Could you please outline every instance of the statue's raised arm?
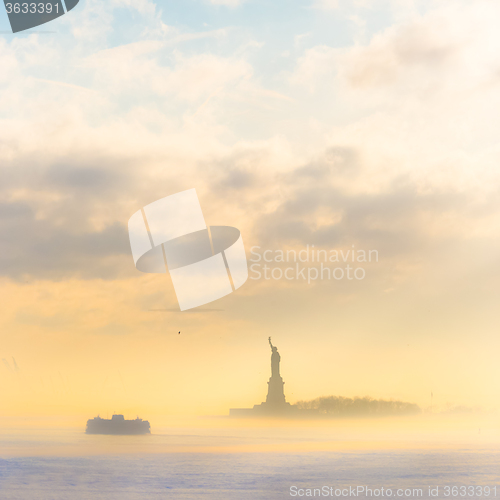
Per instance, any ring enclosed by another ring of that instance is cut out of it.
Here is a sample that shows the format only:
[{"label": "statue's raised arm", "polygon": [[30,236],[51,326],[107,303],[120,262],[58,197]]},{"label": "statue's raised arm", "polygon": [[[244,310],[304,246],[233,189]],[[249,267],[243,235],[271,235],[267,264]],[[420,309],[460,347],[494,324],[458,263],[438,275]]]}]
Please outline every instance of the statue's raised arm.
[{"label": "statue's raised arm", "polygon": [[279,370],[280,356],[276,347],[274,346],[273,345],[271,341],[271,337],[269,337],[269,343],[271,347],[272,353],[271,357],[272,377],[279,377]]}]

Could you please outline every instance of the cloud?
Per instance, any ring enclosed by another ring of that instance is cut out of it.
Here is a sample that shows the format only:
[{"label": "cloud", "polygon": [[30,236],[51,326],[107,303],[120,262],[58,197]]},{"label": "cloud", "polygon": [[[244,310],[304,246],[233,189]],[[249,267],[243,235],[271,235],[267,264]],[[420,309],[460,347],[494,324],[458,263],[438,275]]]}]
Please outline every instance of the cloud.
[{"label": "cloud", "polygon": [[298,59],[296,68],[294,72],[291,76],[290,81],[293,85],[298,85],[307,88],[310,92],[314,92],[320,83],[326,78],[333,80],[335,73],[336,56],[339,50],[326,46],[322,45],[307,50],[305,54]]},{"label": "cloud", "polygon": [[[254,224],[261,243],[270,246],[282,246],[307,244],[328,247],[356,244],[378,249],[387,257],[395,258],[410,253],[418,253],[432,243],[438,246],[440,237],[436,235],[436,224],[439,228],[443,241],[451,237],[468,239],[471,234],[467,231],[476,219],[477,201],[472,194],[467,195],[453,190],[444,191],[438,188],[424,192],[420,191],[417,182],[408,177],[395,177],[389,182],[384,181],[378,188],[367,190],[362,187],[358,190],[345,190],[345,184],[354,185],[366,174],[363,165],[352,150],[330,150],[325,155],[324,160],[296,169],[293,173],[287,174],[281,182],[287,193],[287,198],[270,213],[263,214]],[[483,200],[484,212],[499,213],[499,206],[493,196]],[[429,217],[434,219],[434,226],[429,226]]]},{"label": "cloud", "polygon": [[314,2],[314,6],[317,8],[324,10],[338,9],[339,7],[339,0],[318,0]]},{"label": "cloud", "polygon": [[453,3],[459,2],[461,0],[371,0],[314,0],[313,7],[319,9],[327,11],[332,10],[353,11],[374,10],[383,11],[387,9],[397,17],[403,14],[414,13],[418,10],[426,10],[435,7],[440,4]]},{"label": "cloud", "polygon": [[417,18],[400,26],[388,29],[385,33],[375,35],[369,45],[365,47],[354,48],[339,56],[338,63],[341,69],[342,75],[351,86],[356,87],[387,85],[397,80],[409,76],[417,82],[421,72],[434,72],[434,82],[445,73],[449,66],[459,58],[460,52],[463,48],[470,33],[470,27],[462,26],[459,30],[455,24],[458,16],[454,16],[453,24],[446,18],[447,14],[443,13],[429,15],[423,18]]},{"label": "cloud", "polygon": [[359,43],[343,48],[318,45],[307,50],[299,58],[290,82],[313,90],[326,84],[331,91],[333,84],[346,85],[337,90],[355,89],[362,90],[385,89],[393,99],[398,93],[413,94],[417,97],[427,97],[439,91],[455,93],[479,85],[487,84],[495,75],[497,66],[494,55],[499,43],[492,20],[498,16],[500,9],[496,3],[480,1],[474,4],[444,2],[441,6],[428,10],[423,14],[415,13],[402,21],[374,34],[368,43]]},{"label": "cloud", "polygon": [[118,223],[108,226],[100,231],[78,228],[77,219],[70,217],[63,225],[49,219],[37,219],[32,208],[24,203],[4,203],[0,205],[0,230],[2,237],[0,263],[0,275],[18,279],[33,277],[38,278],[60,279],[75,276],[82,278],[97,277],[112,279],[127,273],[127,263],[130,251],[126,226]]},{"label": "cloud", "polygon": [[[153,200],[194,185],[207,200],[207,215],[221,221],[227,212],[254,244],[333,245],[359,243],[376,247],[392,258],[403,260],[449,238],[462,242],[473,233],[484,236],[498,213],[494,188],[498,175],[494,170],[500,151],[494,146],[499,125],[494,106],[479,105],[486,95],[494,101],[496,72],[492,52],[483,53],[488,36],[493,7],[457,8],[449,6],[386,29],[366,44],[340,49],[322,44],[300,53],[292,77],[277,73],[282,85],[276,90],[266,89],[255,66],[239,47],[222,56],[214,47],[234,33],[229,29],[206,33],[184,33],[173,28],[152,37],[150,31],[139,41],[114,47],[104,41],[84,51],[60,46],[34,35],[11,43],[3,42],[2,56],[12,71],[11,79],[3,81],[0,97],[7,114],[0,118],[0,159],[4,167],[0,174],[1,228],[6,237],[0,259],[2,275],[18,279],[29,276],[58,279],[69,276],[116,278],[131,272],[126,225],[129,215]],[[49,79],[34,75],[32,53],[59,69]],[[215,44],[211,50],[185,50],[178,44],[199,39]],[[143,28],[157,26],[157,11],[142,6]],[[245,138],[248,129],[262,133],[266,139]],[[69,70],[57,62],[70,56],[75,63]],[[484,146],[464,148],[476,141]],[[413,89],[413,80],[424,88]]]},{"label": "cloud", "polygon": [[[216,115],[221,112],[227,119],[254,104],[246,104],[247,96],[276,100],[281,98],[280,94],[264,89],[253,78],[253,69],[237,46],[234,55],[224,56],[205,50],[200,53],[180,50],[183,43],[209,39],[216,42],[226,36],[227,30],[197,33],[169,29],[150,38],[158,20],[155,11],[147,1],[135,6],[127,2],[116,2],[107,7],[102,22],[111,27],[116,8],[126,8],[140,13],[138,24],[145,28],[143,40],[113,47],[102,37],[89,44],[79,44],[79,28],[69,23],[71,44],[64,44],[36,35],[0,42],[2,64],[10,71],[8,80],[0,77],[0,135],[0,159],[3,167],[0,173],[1,248],[0,275],[16,279],[66,279],[70,277],[112,279],[135,272],[131,263],[126,223],[132,213],[149,202],[180,190],[193,187],[186,174],[196,175],[198,163],[215,156],[219,159],[227,149],[222,140],[229,130]],[[243,186],[251,180],[251,173],[242,169],[236,169],[227,179],[220,179],[221,186]],[[81,23],[96,10],[105,8],[87,1]],[[38,69],[46,65],[55,68],[49,75]],[[201,175],[199,189],[208,184]],[[59,64],[63,60],[72,60],[72,65]],[[107,30],[101,26],[97,28],[101,36]]]},{"label": "cloud", "polygon": [[223,6],[232,7],[232,8],[240,6],[245,0],[209,0],[209,1],[212,5]]}]

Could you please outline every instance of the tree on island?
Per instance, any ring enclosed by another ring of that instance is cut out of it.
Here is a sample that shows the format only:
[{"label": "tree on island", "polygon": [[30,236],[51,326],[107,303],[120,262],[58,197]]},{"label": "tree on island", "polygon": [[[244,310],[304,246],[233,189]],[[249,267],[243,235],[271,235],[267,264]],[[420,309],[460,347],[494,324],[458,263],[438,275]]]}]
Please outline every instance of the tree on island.
[{"label": "tree on island", "polygon": [[326,396],[307,401],[301,401],[297,402],[297,408],[307,410],[316,410],[320,413],[334,417],[372,417],[414,415],[420,413],[422,409],[417,405],[412,403],[394,400],[379,400],[368,397],[360,397],[350,398],[338,396]]}]

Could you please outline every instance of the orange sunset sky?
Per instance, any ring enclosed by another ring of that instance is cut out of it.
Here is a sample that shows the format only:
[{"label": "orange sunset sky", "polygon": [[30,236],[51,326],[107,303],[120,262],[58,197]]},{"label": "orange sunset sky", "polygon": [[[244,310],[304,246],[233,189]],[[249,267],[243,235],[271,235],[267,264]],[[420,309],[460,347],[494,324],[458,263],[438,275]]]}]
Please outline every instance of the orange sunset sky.
[{"label": "orange sunset sky", "polygon": [[[152,418],[156,415],[226,415],[230,407],[249,407],[264,400],[270,371],[269,335],[279,350],[287,400],[292,403],[325,395],[362,396],[409,401],[428,409],[433,392],[435,412],[458,407],[484,412],[500,408],[500,346],[498,310],[500,295],[500,143],[500,46],[498,1],[316,2],[304,10],[290,2],[291,23],[269,17],[264,25],[250,15],[251,1],[205,6],[219,12],[204,25],[179,9],[177,25],[167,6],[144,0],[132,6],[127,2],[86,2],[78,16],[64,16],[58,36],[36,34],[0,39],[0,350],[0,415],[10,417],[94,415],[116,412]],[[275,250],[377,250],[378,262],[362,263],[366,273],[363,280],[282,280],[249,279],[238,291],[199,309],[180,313],[169,275],[142,274],[134,268],[126,227],[130,215],[156,199],[195,187],[207,224],[238,227],[251,260],[250,249]],[[123,27],[134,20],[130,33]]]}]

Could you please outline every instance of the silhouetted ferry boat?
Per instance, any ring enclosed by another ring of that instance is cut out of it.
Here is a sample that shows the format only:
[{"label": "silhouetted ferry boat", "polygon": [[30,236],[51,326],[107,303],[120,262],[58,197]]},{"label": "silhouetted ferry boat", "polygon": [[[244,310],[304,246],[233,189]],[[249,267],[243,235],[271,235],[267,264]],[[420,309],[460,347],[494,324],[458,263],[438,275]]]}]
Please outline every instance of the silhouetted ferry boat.
[{"label": "silhouetted ferry boat", "polygon": [[150,425],[148,421],[144,421],[138,417],[134,420],[125,420],[123,415],[114,414],[111,419],[103,419],[98,416],[87,421],[86,434],[104,434],[125,435],[150,434]]}]

